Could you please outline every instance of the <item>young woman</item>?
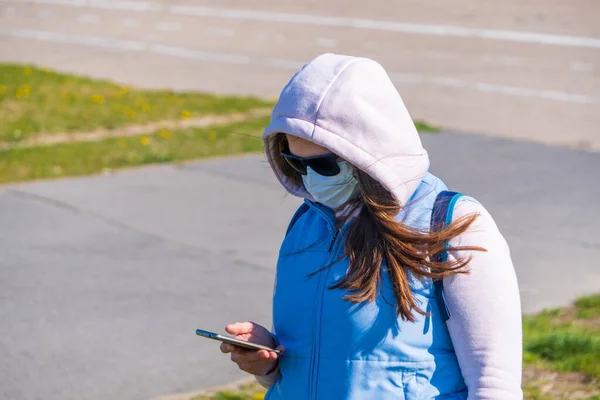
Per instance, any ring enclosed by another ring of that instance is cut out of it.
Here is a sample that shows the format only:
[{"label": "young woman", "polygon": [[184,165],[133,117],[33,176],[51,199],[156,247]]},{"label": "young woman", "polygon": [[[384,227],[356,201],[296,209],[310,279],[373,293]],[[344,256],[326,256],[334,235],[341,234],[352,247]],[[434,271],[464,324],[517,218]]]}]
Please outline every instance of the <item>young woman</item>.
[{"label": "young woman", "polygon": [[360,400],[381,399],[521,399],[521,318],[519,293],[508,247],[489,213],[474,199],[449,192],[440,180],[428,172],[429,158],[402,100],[383,68],[370,59],[327,54],[316,58],[297,72],[282,92],[263,135],[266,155],[278,180],[289,193],[306,199],[291,221],[280,249],[273,299],[273,332],[252,322],[233,323],[225,328],[231,335],[282,350],[282,356],[266,351],[246,351],[223,343],[221,349],[243,370],[254,375],[269,390],[265,399],[356,399]]}]

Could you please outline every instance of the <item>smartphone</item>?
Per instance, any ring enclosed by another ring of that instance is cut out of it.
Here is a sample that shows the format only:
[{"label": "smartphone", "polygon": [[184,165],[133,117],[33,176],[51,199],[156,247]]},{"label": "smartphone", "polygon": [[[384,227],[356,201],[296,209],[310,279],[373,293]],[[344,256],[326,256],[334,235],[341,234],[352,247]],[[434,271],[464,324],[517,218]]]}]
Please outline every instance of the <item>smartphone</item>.
[{"label": "smartphone", "polygon": [[261,350],[265,350],[274,352],[279,355],[281,355],[281,351],[276,349],[242,340],[236,339],[232,337],[220,335],[212,332],[196,329],[196,335],[219,341],[230,344],[247,349],[256,351]]}]

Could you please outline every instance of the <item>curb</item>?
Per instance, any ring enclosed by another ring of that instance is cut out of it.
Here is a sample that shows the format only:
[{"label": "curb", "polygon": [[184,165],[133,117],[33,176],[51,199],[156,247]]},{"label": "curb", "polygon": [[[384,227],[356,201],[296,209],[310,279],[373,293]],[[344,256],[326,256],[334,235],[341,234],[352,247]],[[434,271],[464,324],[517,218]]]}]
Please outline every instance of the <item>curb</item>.
[{"label": "curb", "polygon": [[213,395],[221,391],[236,390],[239,386],[250,383],[254,382],[256,380],[251,377],[238,380],[225,385],[213,387],[208,389],[203,390],[194,392],[182,393],[171,394],[153,398],[150,400],[189,400],[197,396],[203,395],[207,396]]}]

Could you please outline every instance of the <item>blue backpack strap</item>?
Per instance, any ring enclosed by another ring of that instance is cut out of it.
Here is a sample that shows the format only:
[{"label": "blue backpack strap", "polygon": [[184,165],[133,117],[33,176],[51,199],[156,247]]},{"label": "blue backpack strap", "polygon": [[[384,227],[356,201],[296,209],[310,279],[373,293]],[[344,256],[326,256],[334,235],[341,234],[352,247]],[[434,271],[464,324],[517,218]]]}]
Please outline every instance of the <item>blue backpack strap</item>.
[{"label": "blue backpack strap", "polygon": [[[433,207],[430,228],[431,231],[439,231],[451,224],[453,216],[454,207],[457,201],[463,196],[461,193],[446,191],[442,191],[437,196]],[[436,300],[443,320],[446,321],[451,317],[445,299],[443,285],[443,279],[434,281]],[[447,261],[448,257],[447,251],[442,251],[435,257],[435,261],[442,262]],[[450,247],[448,242],[445,245],[446,248]]]}]

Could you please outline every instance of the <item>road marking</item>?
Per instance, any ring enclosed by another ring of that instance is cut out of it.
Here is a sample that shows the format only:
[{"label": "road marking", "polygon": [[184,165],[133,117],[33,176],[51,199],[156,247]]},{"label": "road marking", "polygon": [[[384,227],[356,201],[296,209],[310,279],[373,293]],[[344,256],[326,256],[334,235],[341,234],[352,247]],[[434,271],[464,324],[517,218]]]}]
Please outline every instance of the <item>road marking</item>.
[{"label": "road marking", "polygon": [[188,15],[236,20],[296,24],[312,26],[319,26],[384,31],[429,36],[435,36],[465,38],[562,46],[600,49],[600,38],[565,35],[559,35],[522,31],[471,28],[467,27],[427,24],[345,17],[335,17],[292,13],[223,8],[192,5],[163,5],[159,3],[147,2],[135,2],[118,0],[0,0],[5,3],[30,3],[131,11],[142,12],[167,12],[180,15]]},{"label": "road marking", "polygon": [[452,78],[436,76],[426,76],[410,74],[390,73],[390,78],[394,81],[405,83],[424,84],[461,89],[468,89],[483,92],[499,94],[522,97],[533,97],[541,99],[562,102],[584,104],[595,104],[600,103],[600,96],[593,96],[556,91],[541,90],[508,85],[494,84],[482,82],[470,82]]},{"label": "road marking", "polygon": [[[505,67],[521,67],[536,68],[549,67],[583,73],[594,72],[594,64],[589,62],[577,61],[573,61],[569,62],[565,60],[556,61],[554,60],[544,60],[530,59],[522,57],[483,53],[470,55],[475,62],[491,65],[499,65]],[[421,55],[433,60],[446,60],[455,61],[464,60],[464,55],[456,53],[440,51],[425,51]]]},{"label": "road marking", "polygon": [[[0,29],[0,35],[58,43],[73,44],[121,50],[146,52],[198,61],[245,65],[254,64],[272,68],[298,70],[304,63],[300,61],[282,59],[258,57],[253,59],[247,55],[231,53],[223,53],[203,51],[137,41],[116,39],[103,37],[75,35],[44,31],[23,29],[12,29],[4,30]],[[396,84],[424,84],[512,96],[537,98],[551,101],[582,104],[600,104],[600,95],[588,95],[556,91],[542,90],[481,82],[472,82],[446,77],[396,73],[390,71],[389,76]]]},{"label": "road marking", "polygon": [[303,63],[298,61],[282,59],[274,58],[268,58],[263,61],[265,66],[273,68],[294,70],[295,71],[302,67]]},{"label": "road marking", "polygon": [[88,24],[98,24],[100,21],[100,17],[96,15],[90,14],[82,14],[77,17],[77,21],[81,23]]},{"label": "road marking", "polygon": [[201,61],[208,61],[235,64],[249,64],[250,60],[248,56],[235,54],[231,54],[212,52],[201,51],[181,48],[163,45],[149,44],[148,50],[155,53],[164,55]]},{"label": "road marking", "polygon": [[249,57],[242,55],[202,51],[174,47],[131,40],[125,40],[94,36],[72,35],[60,33],[44,31],[24,29],[16,29],[0,30],[0,35],[10,36],[43,41],[50,42],[68,44],[73,44],[114,49],[118,50],[139,51],[149,52],[158,54],[202,61],[218,62],[236,64],[249,64]]}]

